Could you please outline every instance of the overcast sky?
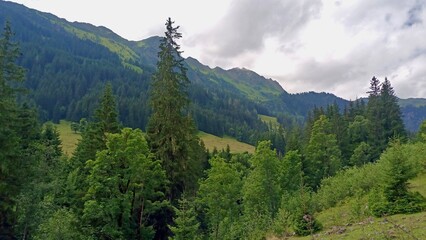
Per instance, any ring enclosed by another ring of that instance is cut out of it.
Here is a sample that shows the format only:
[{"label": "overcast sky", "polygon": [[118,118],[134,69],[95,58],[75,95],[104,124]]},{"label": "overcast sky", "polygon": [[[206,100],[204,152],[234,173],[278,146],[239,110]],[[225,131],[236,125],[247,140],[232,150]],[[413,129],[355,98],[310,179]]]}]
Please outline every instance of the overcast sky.
[{"label": "overcast sky", "polygon": [[155,35],[163,35],[165,21],[169,16],[180,26],[183,37],[181,43],[185,57],[191,56],[212,67],[218,66],[227,69],[235,67],[244,67],[255,71],[261,75],[275,79],[289,92],[321,91],[330,92],[347,99],[366,96],[370,80],[374,75],[383,81],[385,76],[390,80],[398,96],[402,98],[415,97],[426,97],[426,13],[425,9],[426,0],[249,0],[162,0],[148,1],[126,0],[13,0],[31,8],[51,13],[71,21],[87,22],[99,26],[105,26],[128,40],[140,40]]}]

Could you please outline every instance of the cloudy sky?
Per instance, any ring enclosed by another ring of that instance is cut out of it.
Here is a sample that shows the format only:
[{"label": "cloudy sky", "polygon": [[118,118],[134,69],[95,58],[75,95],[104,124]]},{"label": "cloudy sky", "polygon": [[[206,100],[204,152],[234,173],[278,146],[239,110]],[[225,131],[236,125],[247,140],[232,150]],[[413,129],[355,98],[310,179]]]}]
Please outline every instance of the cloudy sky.
[{"label": "cloudy sky", "polygon": [[153,35],[163,35],[165,21],[169,16],[180,26],[183,37],[181,44],[186,56],[191,56],[212,67],[219,66],[223,68],[243,67],[253,70],[266,77],[276,79],[288,92],[321,91],[330,92],[347,99],[366,96],[370,80],[374,75],[383,81],[386,76],[390,80],[398,96],[403,98],[416,97],[426,97],[426,0],[272,0],[157,0],[153,1],[115,0],[13,0],[29,7],[54,14],[70,21],[77,21],[106,26],[121,36],[130,40],[140,40]]}]

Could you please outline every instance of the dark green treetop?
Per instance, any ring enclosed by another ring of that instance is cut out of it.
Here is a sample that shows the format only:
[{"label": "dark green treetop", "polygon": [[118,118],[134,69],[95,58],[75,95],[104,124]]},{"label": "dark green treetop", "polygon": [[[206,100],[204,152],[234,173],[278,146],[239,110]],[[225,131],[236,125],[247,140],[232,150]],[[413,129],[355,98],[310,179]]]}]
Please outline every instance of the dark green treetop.
[{"label": "dark green treetop", "polygon": [[166,22],[166,31],[159,48],[157,70],[153,77],[152,87],[150,95],[150,102],[152,109],[152,114],[149,120],[147,129],[149,142],[152,150],[156,156],[161,161],[171,185],[170,187],[169,198],[176,201],[184,190],[190,191],[194,188],[193,184],[197,182],[196,179],[200,172],[200,159],[195,159],[196,154],[199,150],[198,137],[197,139],[195,125],[188,112],[189,102],[187,92],[189,81],[186,75],[187,70],[183,64],[182,52],[177,42],[182,36],[178,31],[179,27],[173,27],[174,22],[169,18]]}]

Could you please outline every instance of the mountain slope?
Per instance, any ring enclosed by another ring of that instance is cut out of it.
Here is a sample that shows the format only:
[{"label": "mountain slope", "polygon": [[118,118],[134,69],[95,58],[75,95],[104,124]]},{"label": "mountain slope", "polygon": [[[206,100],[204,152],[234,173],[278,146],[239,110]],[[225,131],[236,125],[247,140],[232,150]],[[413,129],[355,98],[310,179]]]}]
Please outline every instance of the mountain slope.
[{"label": "mountain slope", "polygon": [[[77,121],[81,118],[90,116],[97,103],[98,95],[106,82],[111,82],[118,100],[120,119],[126,126],[145,128],[150,112],[148,102],[151,77],[155,71],[160,37],[153,37],[140,41],[128,41],[106,28],[84,23],[72,23],[48,13],[43,13],[12,2],[0,1],[0,23],[4,23],[7,18],[11,23],[23,53],[19,63],[27,69],[27,87],[31,89],[30,99],[38,106],[44,119],[57,121],[63,119]],[[261,76],[250,70],[237,68],[226,70],[217,67],[212,69],[193,58],[187,58],[186,63],[191,84],[189,93],[192,103],[191,111],[200,130],[220,136],[227,135],[234,137],[241,141],[253,143],[257,133],[267,130],[267,126],[259,119],[258,114],[273,116],[286,115],[303,119],[313,106],[319,107],[336,102],[342,108],[348,101],[326,93],[315,93],[289,94],[275,81]]]}]

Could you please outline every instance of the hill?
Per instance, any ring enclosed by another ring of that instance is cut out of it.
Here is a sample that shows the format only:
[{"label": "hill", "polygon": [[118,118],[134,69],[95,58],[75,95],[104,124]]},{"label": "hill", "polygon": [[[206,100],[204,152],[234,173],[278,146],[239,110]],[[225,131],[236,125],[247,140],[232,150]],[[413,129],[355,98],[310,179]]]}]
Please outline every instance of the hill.
[{"label": "hill", "polygon": [[[323,211],[318,213],[317,217],[324,227],[324,230],[312,236],[300,237],[290,237],[285,239],[366,239],[426,239],[426,212],[422,212],[413,214],[401,214],[379,218],[373,217],[365,217],[357,220],[353,218],[357,200],[354,198],[346,200],[343,204]],[[414,179],[410,181],[411,191],[417,191],[426,197],[426,189],[424,183],[426,179],[426,174],[423,173]],[[280,238],[272,238],[277,240]]]},{"label": "hill", "polygon": [[255,147],[251,145],[244,143],[238,141],[232,138],[226,136],[222,138],[209,134],[200,131],[198,135],[200,138],[204,143],[206,147],[209,151],[213,151],[216,147],[216,150],[226,150],[228,145],[230,148],[230,152],[233,153],[242,153],[246,152],[250,153],[254,153]]},{"label": "hill", "polygon": [[[42,119],[57,122],[61,119],[77,121],[81,118],[90,116],[97,103],[98,95],[106,82],[111,82],[118,100],[120,119],[124,125],[131,127],[145,128],[150,112],[148,104],[148,92],[152,75],[155,71],[160,37],[153,37],[139,41],[128,41],[105,27],[97,27],[86,23],[70,22],[50,14],[37,11],[16,3],[0,1],[0,24],[9,19],[16,34],[15,39],[21,46],[22,57],[19,63],[27,69],[27,78],[26,85],[31,91],[29,98],[40,110]],[[267,125],[258,118],[258,114],[276,117],[280,120],[283,115],[300,120],[305,118],[309,110],[315,106],[320,107],[336,102],[342,109],[349,102],[332,94],[311,92],[296,94],[289,94],[274,80],[265,78],[250,70],[238,68],[227,70],[218,67],[211,68],[190,57],[185,60],[188,71],[187,75],[191,82],[189,93],[192,104],[191,112],[200,130],[218,136],[228,135],[245,142],[254,144],[257,135],[267,130]],[[426,113],[416,107],[405,114],[412,120],[409,126],[410,130],[418,128],[418,119],[425,119]]]},{"label": "hill", "polygon": [[[199,132],[198,136],[202,139],[206,147],[209,151],[213,151],[215,147],[218,150],[226,149],[228,145],[232,153],[242,153],[246,152],[253,153],[255,148],[248,144],[240,142],[230,137],[223,137],[223,138],[202,132]],[[67,156],[71,156],[74,151],[76,146],[78,142],[81,137],[79,133],[73,133],[70,126],[70,122],[62,120],[61,119],[60,123],[55,125],[60,133],[61,146],[63,151]]]}]

